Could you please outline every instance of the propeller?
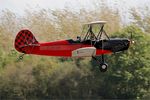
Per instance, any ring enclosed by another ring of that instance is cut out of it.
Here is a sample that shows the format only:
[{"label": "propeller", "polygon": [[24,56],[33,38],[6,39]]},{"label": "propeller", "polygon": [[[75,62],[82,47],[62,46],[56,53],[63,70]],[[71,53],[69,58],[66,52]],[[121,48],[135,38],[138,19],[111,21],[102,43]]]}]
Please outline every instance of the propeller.
[{"label": "propeller", "polygon": [[134,44],[136,42],[133,40],[133,36],[131,32],[130,39],[130,44]]}]

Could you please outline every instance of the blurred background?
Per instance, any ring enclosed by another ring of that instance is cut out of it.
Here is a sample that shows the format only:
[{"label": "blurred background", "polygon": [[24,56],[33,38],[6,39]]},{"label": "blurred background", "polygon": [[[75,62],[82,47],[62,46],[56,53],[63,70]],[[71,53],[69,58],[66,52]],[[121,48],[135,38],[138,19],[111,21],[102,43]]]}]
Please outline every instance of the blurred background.
[{"label": "blurred background", "polygon": [[[150,36],[150,1],[148,0],[103,0],[33,0],[0,0],[0,99],[70,99],[68,100],[77,99],[84,99],[88,100],[93,99],[150,99]],[[20,53],[15,50],[14,45],[14,40],[17,33],[22,29],[27,29],[31,30],[39,42],[46,42],[51,41],[71,38],[75,39],[76,37],[81,35],[82,25],[88,22],[95,21],[98,20],[104,20],[108,22],[105,28],[106,31],[110,37],[119,37],[130,38],[132,32],[132,37],[135,42],[129,49],[130,50],[124,52],[110,55],[106,55],[106,61],[109,65],[108,71],[104,73],[100,72],[97,63],[90,58],[73,58],[51,57],[46,57],[31,55],[25,55],[23,60],[19,62],[15,60],[19,57]]]}]

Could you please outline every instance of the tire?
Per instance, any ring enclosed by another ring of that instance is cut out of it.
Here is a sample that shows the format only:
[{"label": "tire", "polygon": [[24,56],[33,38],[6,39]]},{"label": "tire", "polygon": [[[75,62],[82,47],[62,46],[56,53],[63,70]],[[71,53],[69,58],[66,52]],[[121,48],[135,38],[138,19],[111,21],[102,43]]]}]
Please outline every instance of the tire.
[{"label": "tire", "polygon": [[99,68],[101,72],[106,72],[107,70],[108,65],[105,63],[104,63],[100,65]]}]

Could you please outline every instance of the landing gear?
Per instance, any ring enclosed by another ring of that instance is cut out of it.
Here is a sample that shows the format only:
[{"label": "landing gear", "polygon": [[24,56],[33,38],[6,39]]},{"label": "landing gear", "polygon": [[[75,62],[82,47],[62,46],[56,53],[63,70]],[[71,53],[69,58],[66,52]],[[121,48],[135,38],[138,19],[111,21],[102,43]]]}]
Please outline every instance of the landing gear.
[{"label": "landing gear", "polygon": [[104,55],[102,55],[101,58],[101,62],[96,58],[92,56],[92,58],[98,62],[99,64],[100,62],[100,64],[99,68],[101,72],[106,72],[107,70],[108,64],[105,63],[104,59]]},{"label": "landing gear", "polygon": [[23,60],[23,56],[26,54],[22,54],[17,58],[17,62],[18,62],[22,60]]}]

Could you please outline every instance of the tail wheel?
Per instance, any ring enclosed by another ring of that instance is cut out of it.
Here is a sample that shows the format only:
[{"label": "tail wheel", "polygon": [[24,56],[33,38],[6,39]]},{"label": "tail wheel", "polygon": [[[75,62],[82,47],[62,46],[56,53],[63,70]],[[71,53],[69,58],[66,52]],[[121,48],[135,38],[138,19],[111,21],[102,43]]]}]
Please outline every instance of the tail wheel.
[{"label": "tail wheel", "polygon": [[105,63],[101,63],[103,64],[100,64],[99,68],[101,72],[106,72],[107,70],[108,65]]}]

